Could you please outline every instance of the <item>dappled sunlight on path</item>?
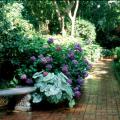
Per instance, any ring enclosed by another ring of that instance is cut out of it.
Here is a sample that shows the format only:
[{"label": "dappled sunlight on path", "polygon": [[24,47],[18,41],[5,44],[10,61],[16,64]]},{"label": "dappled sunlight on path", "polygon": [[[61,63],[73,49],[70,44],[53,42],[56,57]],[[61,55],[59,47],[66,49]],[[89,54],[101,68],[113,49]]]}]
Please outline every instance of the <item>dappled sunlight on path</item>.
[{"label": "dappled sunlight on path", "polygon": [[15,112],[10,114],[6,113],[0,114],[0,120],[120,120],[120,88],[113,74],[113,72],[111,68],[111,60],[102,60],[104,61],[100,61],[94,64],[94,67],[90,75],[85,81],[84,90],[78,105],[76,106],[72,109],[65,109],[65,108],[49,110],[42,110],[30,112],[25,112],[27,113],[21,112],[22,113]]}]

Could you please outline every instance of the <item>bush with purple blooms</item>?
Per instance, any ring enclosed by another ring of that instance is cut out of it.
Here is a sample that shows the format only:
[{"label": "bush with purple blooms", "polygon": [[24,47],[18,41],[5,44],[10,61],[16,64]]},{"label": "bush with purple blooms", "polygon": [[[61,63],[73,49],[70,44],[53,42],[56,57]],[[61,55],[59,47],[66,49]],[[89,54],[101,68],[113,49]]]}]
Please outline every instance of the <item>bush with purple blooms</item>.
[{"label": "bush with purple blooms", "polygon": [[52,38],[48,39],[47,43],[41,47],[39,54],[33,54],[26,62],[26,64],[22,64],[18,70],[17,68],[16,74],[17,74],[16,76],[19,80],[20,82],[19,83],[23,85],[34,85],[34,81],[32,78],[33,74],[34,74],[37,72],[43,71],[43,76],[47,76],[49,72],[50,73],[54,73],[56,74],[60,72],[64,73],[65,76],[67,76],[68,80],[65,82],[69,83],[73,91],[75,100],[76,99],[79,99],[81,95],[81,93],[82,87],[84,83],[84,79],[88,76],[88,72],[92,67],[92,66],[86,59],[83,53],[83,49],[82,49],[80,44],[76,43],[69,46],[64,46],[56,45],[55,46],[54,41]]}]

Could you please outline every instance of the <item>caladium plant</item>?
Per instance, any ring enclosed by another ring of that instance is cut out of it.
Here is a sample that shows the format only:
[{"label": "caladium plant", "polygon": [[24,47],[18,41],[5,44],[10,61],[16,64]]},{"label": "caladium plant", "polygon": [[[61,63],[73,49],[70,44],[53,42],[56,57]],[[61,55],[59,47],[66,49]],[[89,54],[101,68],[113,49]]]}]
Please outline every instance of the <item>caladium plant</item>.
[{"label": "caladium plant", "polygon": [[60,73],[55,74],[53,73],[49,73],[45,76],[44,77],[44,72],[38,72],[33,75],[33,79],[35,80],[35,84],[33,85],[36,87],[36,91],[35,94],[34,92],[32,96],[33,100],[32,98],[33,103],[38,103],[42,101],[46,100],[50,103],[54,103],[56,104],[67,100],[69,104],[69,107],[73,107],[75,104],[75,102],[73,96],[74,96],[71,86],[67,81],[68,79],[62,72]]}]

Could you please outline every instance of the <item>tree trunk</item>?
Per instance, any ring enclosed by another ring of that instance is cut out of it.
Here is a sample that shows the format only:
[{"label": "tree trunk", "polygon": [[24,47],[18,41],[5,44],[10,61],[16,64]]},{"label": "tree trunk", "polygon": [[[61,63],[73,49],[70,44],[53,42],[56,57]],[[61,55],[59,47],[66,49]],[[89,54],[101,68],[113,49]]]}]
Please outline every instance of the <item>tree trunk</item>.
[{"label": "tree trunk", "polygon": [[75,18],[73,18],[71,19],[72,25],[71,32],[71,36],[74,37],[75,32],[74,28],[75,30]]},{"label": "tree trunk", "polygon": [[66,36],[65,25],[64,20],[64,16],[62,16],[62,29],[61,33],[62,31],[62,36]]},{"label": "tree trunk", "polygon": [[70,19],[72,23],[71,32],[71,36],[74,37],[75,32],[74,28],[75,30],[75,24],[76,16],[79,5],[79,0],[76,0],[76,5],[74,11],[72,16],[72,14],[71,9],[68,14]]}]

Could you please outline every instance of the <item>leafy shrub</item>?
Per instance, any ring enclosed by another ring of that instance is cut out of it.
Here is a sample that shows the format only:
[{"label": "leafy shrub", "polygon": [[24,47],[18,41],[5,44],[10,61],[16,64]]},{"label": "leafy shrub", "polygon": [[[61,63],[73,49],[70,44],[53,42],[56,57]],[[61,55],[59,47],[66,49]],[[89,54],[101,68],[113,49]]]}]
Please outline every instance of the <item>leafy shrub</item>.
[{"label": "leafy shrub", "polygon": [[115,50],[115,55],[117,55],[117,57],[120,61],[120,47],[116,47]]},{"label": "leafy shrub", "polygon": [[23,5],[20,3],[10,3],[3,5],[0,9],[0,18],[3,18],[1,19],[0,20],[0,44],[1,48],[0,55],[1,60],[5,60],[1,63],[1,75],[3,79],[10,79],[13,77],[14,71],[21,63],[21,62],[23,63],[34,53],[38,53],[39,50],[44,41],[35,31],[32,26],[29,22],[23,19],[22,15]]},{"label": "leafy shrub", "polygon": [[81,19],[80,20],[76,20],[76,30],[75,28],[76,32],[76,36],[78,36],[82,38],[84,39],[82,40],[87,40],[85,41],[90,42],[95,41],[96,37],[96,35],[95,26],[91,23],[85,20]]},{"label": "leafy shrub", "polygon": [[32,95],[33,97],[33,103],[38,103],[45,99],[46,100],[51,103],[55,103],[56,104],[62,102],[66,100],[69,101],[69,107],[74,107],[72,106],[76,103],[75,102],[73,98],[73,94],[74,95],[71,87],[69,83],[67,83],[67,79],[68,79],[63,73],[59,73],[56,75],[53,73],[48,73],[47,76],[44,76],[44,73],[40,72],[38,72],[34,74],[33,77],[35,80],[35,85],[34,85],[37,89],[37,91]]},{"label": "leafy shrub", "polygon": [[84,45],[83,50],[84,48],[85,55],[88,60],[92,62],[94,62],[98,61],[101,56],[101,51],[102,49],[99,45],[95,44],[90,44],[92,45],[87,44],[89,45]]},{"label": "leafy shrub", "polygon": [[81,44],[74,44],[67,46],[62,46],[54,44],[54,39],[50,38],[49,38],[46,44],[43,45],[40,50],[38,55],[34,54],[24,63],[19,66],[19,69],[16,70],[16,77],[21,85],[34,85],[35,83],[34,79],[32,77],[36,72],[43,71],[43,75],[47,77],[48,73],[53,73],[57,75],[57,74],[61,72],[65,75],[66,75],[68,79],[65,81],[69,84],[70,84],[72,89],[74,93],[74,98],[76,99],[80,98],[82,86],[84,82],[84,80],[88,75],[88,70],[90,70],[92,66],[88,62],[84,57],[83,51],[80,45]]},{"label": "leafy shrub", "polygon": [[108,57],[113,56],[113,51],[108,49],[103,49],[101,53],[103,57]]}]

